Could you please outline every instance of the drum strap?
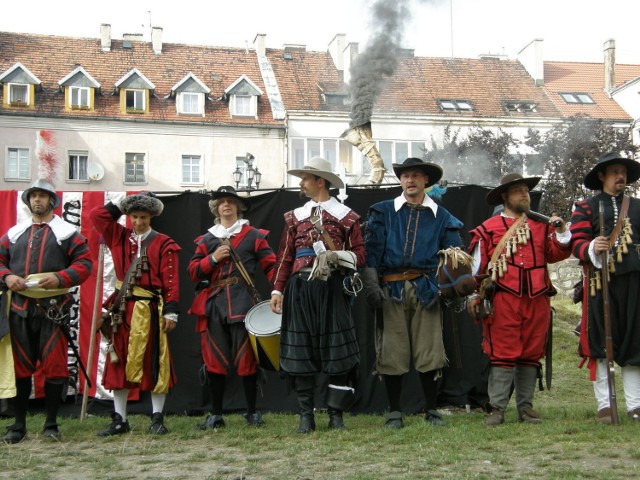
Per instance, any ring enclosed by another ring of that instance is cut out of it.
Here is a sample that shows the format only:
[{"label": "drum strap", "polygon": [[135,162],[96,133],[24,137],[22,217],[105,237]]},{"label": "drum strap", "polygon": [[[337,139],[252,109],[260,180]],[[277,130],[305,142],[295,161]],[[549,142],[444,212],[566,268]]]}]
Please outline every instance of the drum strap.
[{"label": "drum strap", "polygon": [[239,255],[232,245],[228,238],[221,238],[220,241],[222,245],[228,246],[230,250],[230,254],[231,258],[235,264],[237,269],[240,274],[249,293],[253,299],[256,304],[261,301],[261,297],[253,281]]}]

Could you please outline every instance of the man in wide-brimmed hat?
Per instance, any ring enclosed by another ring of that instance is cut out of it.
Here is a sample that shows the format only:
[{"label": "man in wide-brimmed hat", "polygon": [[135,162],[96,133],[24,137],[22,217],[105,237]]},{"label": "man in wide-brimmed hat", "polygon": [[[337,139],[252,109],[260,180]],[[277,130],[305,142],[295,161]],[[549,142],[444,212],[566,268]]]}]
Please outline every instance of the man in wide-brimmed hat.
[{"label": "man in wide-brimmed hat", "polygon": [[[568,258],[570,254],[569,243],[571,237],[563,220],[553,215],[547,223],[527,217],[530,207],[530,191],[540,182],[540,177],[524,177],[518,173],[510,173],[502,178],[499,185],[488,193],[486,200],[491,206],[504,205],[504,211],[493,216],[471,231],[470,251],[476,260],[474,274],[487,276],[492,280],[494,293],[486,298],[493,303],[493,315],[488,319],[482,319],[483,335],[483,349],[490,361],[488,387],[490,416],[484,421],[488,427],[502,424],[514,383],[518,421],[534,424],[541,423],[540,416],[533,408],[533,400],[540,361],[544,356],[550,321],[550,296],[555,294],[546,265]],[[551,227],[556,221],[558,226]]]},{"label": "man in wide-brimmed hat", "polygon": [[[425,401],[425,422],[435,426],[443,426],[444,422],[437,410],[437,381],[447,361],[442,334],[438,286],[436,275],[439,260],[438,251],[450,247],[460,247],[462,243],[459,231],[463,224],[425,193],[425,189],[437,183],[443,176],[442,167],[416,158],[408,158],[401,164],[394,164],[393,169],[400,181],[403,192],[399,197],[374,204],[369,208],[365,240],[368,268],[364,269],[365,293],[373,309],[382,308],[382,342],[378,349],[376,371],[384,377],[389,406],[385,424],[386,428],[402,428],[403,424],[400,404],[403,378],[409,371],[412,362],[419,375]],[[382,289],[378,283],[381,275]]]},{"label": "man in wide-brimmed hat", "polygon": [[[572,251],[582,264],[584,269],[580,353],[588,362],[598,408],[596,417],[599,422],[607,424],[612,423],[612,407],[610,403],[605,345],[604,312],[602,291],[594,290],[594,296],[588,295],[590,283],[603,271],[609,271],[609,300],[614,362],[621,366],[627,414],[636,420],[640,420],[640,319],[640,303],[638,293],[640,286],[640,255],[636,245],[640,244],[640,200],[624,194],[626,187],[640,179],[640,163],[617,152],[602,155],[585,177],[584,184],[588,189],[600,191],[594,197],[577,202],[571,219]],[[601,233],[599,217],[601,205],[604,221],[604,233]],[[602,254],[608,255],[609,265],[603,265]]]},{"label": "man in wide-brimmed hat", "polygon": [[314,156],[303,168],[290,170],[288,174],[300,177],[301,194],[311,199],[302,206],[284,214],[285,223],[275,269],[276,273],[271,300],[271,310],[282,315],[280,367],[291,379],[298,398],[301,416],[297,432],[306,433],[315,430],[314,405],[314,390],[317,374],[324,373],[329,375],[327,403],[330,429],[344,429],[343,411],[350,406],[353,395],[341,395],[342,391],[353,393],[352,381],[359,363],[359,351],[350,306],[350,298],[344,289],[345,276],[364,264],[365,254],[358,214],[329,195],[331,187],[344,188],[344,182],[332,172],[330,161]]},{"label": "man in wide-brimmed hat", "polygon": [[39,178],[20,196],[31,212],[31,218],[12,227],[0,240],[0,287],[4,291],[0,303],[0,352],[11,346],[13,356],[0,355],[0,378],[15,377],[15,387],[0,384],[0,398],[14,397],[13,404],[15,423],[11,425],[3,439],[5,443],[19,443],[25,436],[27,407],[32,388],[32,378],[37,364],[45,379],[44,388],[46,415],[43,433],[45,438],[57,440],[61,437],[57,422],[57,415],[69,377],[68,366],[68,339],[61,326],[53,321],[67,322],[73,299],[67,290],[84,282],[90,275],[92,264],[86,239],[76,231],[76,227],[66,222],[52,211],[60,205],[60,198],[50,180]]},{"label": "man in wide-brimmed hat", "polygon": [[264,424],[261,412],[256,410],[258,365],[257,360],[249,344],[248,334],[244,324],[246,313],[259,301],[253,278],[257,267],[262,269],[268,281],[273,281],[275,255],[268,242],[268,231],[252,227],[243,216],[249,209],[248,199],[239,196],[233,186],[222,186],[212,193],[209,205],[215,221],[213,226],[195,240],[196,250],[187,267],[191,280],[200,284],[200,290],[188,312],[198,316],[197,330],[201,335],[201,351],[209,382],[212,399],[212,413],[197,427],[203,430],[224,427],[223,402],[227,376],[231,370],[242,378],[247,406],[245,418],[248,425],[260,426]]},{"label": "man in wide-brimmed hat", "polygon": [[[151,220],[162,213],[164,205],[152,192],[143,192],[125,197],[118,206],[112,202],[94,209],[89,214],[96,229],[103,237],[110,250],[117,279],[116,290],[106,301],[103,306],[110,314],[111,331],[108,335],[109,349],[113,352],[107,356],[103,378],[103,386],[114,393],[114,411],[111,423],[97,434],[103,437],[128,433],[130,429],[127,419],[127,401],[130,388],[137,388],[151,392],[152,415],[149,433],[160,436],[168,432],[163,422],[163,409],[168,391],[176,382],[167,335],[177,326],[179,307],[179,252],[182,248],[169,237],[152,229]],[[123,225],[117,221],[123,214],[128,216],[132,229]]]}]

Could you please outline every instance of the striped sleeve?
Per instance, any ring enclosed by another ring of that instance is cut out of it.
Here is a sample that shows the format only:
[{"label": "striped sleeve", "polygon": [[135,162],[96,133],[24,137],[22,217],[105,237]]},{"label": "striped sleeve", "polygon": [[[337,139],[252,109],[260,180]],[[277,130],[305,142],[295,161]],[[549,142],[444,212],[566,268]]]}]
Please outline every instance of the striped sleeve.
[{"label": "striped sleeve", "polygon": [[572,236],[571,243],[572,254],[581,261],[585,263],[591,263],[588,251],[590,243],[594,238],[594,233],[593,226],[591,221],[593,214],[591,207],[587,201],[583,200],[575,204],[575,208],[571,218],[571,224],[570,228]]}]

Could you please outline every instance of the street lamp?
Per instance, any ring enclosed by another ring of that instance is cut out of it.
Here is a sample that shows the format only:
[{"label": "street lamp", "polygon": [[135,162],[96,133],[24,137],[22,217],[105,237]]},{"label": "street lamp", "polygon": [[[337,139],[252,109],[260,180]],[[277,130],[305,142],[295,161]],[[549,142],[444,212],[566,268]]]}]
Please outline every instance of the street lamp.
[{"label": "street lamp", "polygon": [[[245,189],[249,191],[259,188],[260,183],[262,174],[257,167],[253,168],[253,161],[255,158],[255,156],[248,152],[247,152],[243,160],[246,166],[245,171],[247,178],[247,185]],[[237,190],[241,181],[243,177],[243,173],[237,165],[235,172],[232,173],[236,185]],[[255,181],[255,187],[252,185]]]}]

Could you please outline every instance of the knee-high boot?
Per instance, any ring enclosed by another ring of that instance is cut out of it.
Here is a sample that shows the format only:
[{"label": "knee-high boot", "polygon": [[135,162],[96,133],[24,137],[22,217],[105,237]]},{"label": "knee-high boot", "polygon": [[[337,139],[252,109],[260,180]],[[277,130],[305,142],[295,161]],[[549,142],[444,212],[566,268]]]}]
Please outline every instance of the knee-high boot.
[{"label": "knee-high boot", "polygon": [[537,376],[537,368],[533,366],[517,366],[515,370],[515,394],[519,420],[528,423],[537,424],[542,422],[538,413],[532,408]]},{"label": "knee-high boot", "polygon": [[296,432],[305,434],[314,431],[316,427],[314,413],[314,398],[315,376],[296,376],[294,379],[294,387],[297,394],[300,410],[300,422]]}]

